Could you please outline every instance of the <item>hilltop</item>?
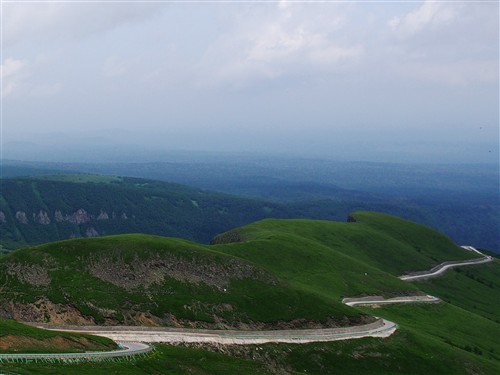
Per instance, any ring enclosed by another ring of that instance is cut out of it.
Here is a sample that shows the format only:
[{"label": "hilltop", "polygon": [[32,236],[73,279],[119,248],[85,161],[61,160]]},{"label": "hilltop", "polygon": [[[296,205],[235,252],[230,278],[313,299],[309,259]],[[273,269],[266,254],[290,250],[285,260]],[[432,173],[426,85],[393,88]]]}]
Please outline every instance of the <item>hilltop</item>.
[{"label": "hilltop", "polygon": [[479,256],[456,246],[446,237],[426,227],[386,215],[360,212],[353,215],[350,223],[304,220],[287,220],[267,219],[223,234],[212,240],[219,245],[206,246],[185,240],[138,234],[69,240],[18,250],[0,258],[0,281],[4,287],[0,302],[0,312],[4,317],[27,321],[44,321],[77,324],[135,324],[210,327],[288,327],[353,324],[367,318],[340,303],[343,297],[377,293],[389,296],[415,293],[419,290],[413,284],[401,281],[397,276],[409,270],[428,269],[445,260],[457,260]]}]

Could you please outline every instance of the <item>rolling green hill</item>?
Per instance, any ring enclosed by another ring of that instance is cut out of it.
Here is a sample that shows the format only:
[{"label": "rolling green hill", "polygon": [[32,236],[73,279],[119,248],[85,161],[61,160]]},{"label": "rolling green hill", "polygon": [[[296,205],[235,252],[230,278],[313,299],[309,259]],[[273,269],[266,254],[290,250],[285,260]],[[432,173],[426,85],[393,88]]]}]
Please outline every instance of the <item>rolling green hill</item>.
[{"label": "rolling green hill", "polygon": [[389,296],[405,293],[414,293],[418,288],[413,284],[401,281],[397,277],[408,271],[427,270],[447,260],[473,259],[479,255],[458,247],[447,237],[427,227],[384,214],[364,212],[359,212],[351,215],[357,221],[347,223],[306,220],[264,220],[217,236],[212,242],[217,244],[216,249],[248,260],[258,264],[288,281],[316,291],[322,291],[329,296],[338,299],[342,297],[381,293]]},{"label": "rolling green hill", "polygon": [[17,320],[59,322],[77,324],[133,324],[208,327],[220,328],[233,327],[289,327],[315,325],[349,325],[364,319],[358,312],[340,303],[292,286],[253,263],[215,251],[208,247],[184,240],[143,235],[122,235],[90,239],[70,240],[14,251],[0,258],[0,283],[3,287],[0,297],[0,315]]},{"label": "rolling green hill", "polygon": [[[138,360],[133,366],[122,364],[65,365],[65,373],[181,374],[185,373],[220,374],[237,371],[243,374],[434,374],[493,375],[500,371],[497,275],[499,268],[498,260],[487,264],[460,268],[446,273],[442,277],[422,282],[403,282],[397,276],[408,271],[429,269],[444,261],[475,258],[475,254],[457,247],[446,237],[426,227],[383,214],[355,212],[348,223],[304,220],[264,220],[218,235],[209,246],[178,239],[141,235],[125,235],[64,241],[15,251],[0,257],[0,314],[15,315],[16,319],[79,323],[132,324],[210,327],[271,328],[350,324],[364,321],[375,315],[398,323],[398,330],[390,338],[299,345],[279,344],[240,346],[203,345],[179,346],[159,345],[158,350],[151,358]],[[349,308],[339,303],[344,296],[381,295],[409,295],[431,293],[445,300],[436,304],[406,304],[375,307]],[[57,373],[61,367],[49,364],[41,367],[10,365],[3,368],[22,373]]]}]

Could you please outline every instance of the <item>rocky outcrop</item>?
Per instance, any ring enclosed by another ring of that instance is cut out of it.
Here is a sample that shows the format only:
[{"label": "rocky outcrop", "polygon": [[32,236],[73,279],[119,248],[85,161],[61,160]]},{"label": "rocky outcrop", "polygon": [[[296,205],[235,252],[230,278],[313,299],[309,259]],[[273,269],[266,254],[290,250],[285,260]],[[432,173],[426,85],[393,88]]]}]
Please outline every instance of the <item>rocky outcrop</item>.
[{"label": "rocky outcrop", "polygon": [[233,231],[227,232],[217,236],[210,241],[210,245],[226,244],[233,243],[243,242],[247,240],[247,236],[245,234],[238,230],[231,230]]},{"label": "rocky outcrop", "polygon": [[47,213],[47,212],[40,210],[38,214],[33,213],[33,219],[36,223],[44,225],[48,225],[52,222],[51,221]]},{"label": "rocky outcrop", "polygon": [[50,284],[51,280],[46,268],[43,267],[37,264],[24,264],[16,262],[12,262],[5,265],[5,273],[10,276],[18,279],[22,283],[40,287],[41,286],[47,286]]},{"label": "rocky outcrop", "polygon": [[95,228],[91,227],[86,230],[85,235],[87,238],[91,238],[99,236],[99,234]]},{"label": "rocky outcrop", "polygon": [[65,220],[71,223],[79,225],[82,224],[86,223],[92,220],[92,215],[88,214],[86,210],[82,208],[80,208],[75,212],[65,217]]},{"label": "rocky outcrop", "polygon": [[244,279],[248,278],[261,281],[273,285],[277,285],[278,281],[274,276],[248,263],[236,260],[232,260],[222,263],[208,262],[202,259],[192,259],[171,255],[158,255],[154,258],[146,260],[137,258],[131,262],[126,262],[120,258],[104,256],[97,259],[90,259],[88,271],[95,277],[126,289],[132,289],[140,287],[148,287],[153,284],[163,282],[165,278],[170,278],[184,282],[195,283],[203,283],[221,290],[227,288],[232,280]]},{"label": "rocky outcrop", "polygon": [[17,211],[15,215],[15,217],[18,221],[19,222],[23,224],[28,224],[28,220],[25,212],[23,211]]},{"label": "rocky outcrop", "polygon": [[109,216],[107,212],[102,210],[101,209],[99,216],[98,214],[97,220],[109,220]]},{"label": "rocky outcrop", "polygon": [[60,210],[56,210],[54,214],[55,221],[59,223],[64,221],[64,217],[61,211]]},{"label": "rocky outcrop", "polygon": [[49,322],[55,324],[95,325],[95,320],[89,316],[85,316],[76,308],[70,304],[56,304],[45,297],[43,297],[33,303],[20,303],[9,301],[5,301],[0,304],[0,316],[4,318],[27,322]]}]

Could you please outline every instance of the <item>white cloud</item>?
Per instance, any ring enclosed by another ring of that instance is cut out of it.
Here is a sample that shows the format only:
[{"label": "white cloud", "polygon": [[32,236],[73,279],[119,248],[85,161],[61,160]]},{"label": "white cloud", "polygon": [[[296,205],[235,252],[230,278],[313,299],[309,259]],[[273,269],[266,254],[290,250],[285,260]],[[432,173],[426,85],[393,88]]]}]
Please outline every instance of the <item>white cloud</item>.
[{"label": "white cloud", "polygon": [[54,60],[45,56],[36,56],[32,61],[10,58],[6,58],[2,67],[3,88],[2,93],[4,98],[15,96],[20,98],[33,97],[45,97],[54,95],[58,93],[63,89],[64,85],[59,82],[47,82],[43,76],[43,71],[46,66],[54,64]]},{"label": "white cloud", "polygon": [[426,0],[419,8],[403,16],[394,16],[388,23],[389,27],[395,31],[399,32],[404,35],[411,35],[426,30],[430,30],[444,26],[448,24],[456,18],[460,12],[460,8],[463,8],[463,4],[459,3],[441,2]]},{"label": "white cloud", "polygon": [[7,58],[2,65],[2,77],[3,83],[2,92],[2,96],[5,97],[12,95],[19,87],[21,84],[25,74],[25,69],[27,65],[27,61],[11,58]]},{"label": "white cloud", "polygon": [[27,62],[24,60],[18,60],[11,58],[7,58],[2,65],[2,78],[5,79],[20,72],[25,66],[26,68]]},{"label": "white cloud", "polygon": [[333,68],[341,61],[358,57],[362,51],[360,43],[346,42],[341,32],[346,22],[346,12],[344,7],[331,4],[323,8],[317,4],[293,4],[283,1],[272,6],[250,8],[245,14],[245,18],[235,17],[236,22],[232,26],[231,31],[224,34],[208,47],[200,65],[203,77],[200,81],[202,85],[226,85],[237,88],[286,76],[292,76],[308,70]]},{"label": "white cloud", "polygon": [[447,86],[467,85],[482,83],[498,83],[498,47],[499,43],[498,24],[498,4],[488,3],[473,3],[434,2],[427,0],[412,11],[392,17],[387,23],[387,30],[384,53],[389,56],[388,65],[393,72],[407,80],[437,84]]},{"label": "white cloud", "polygon": [[41,43],[48,43],[65,39],[79,38],[96,33],[107,31],[128,23],[144,21],[160,13],[167,4],[163,3],[75,3],[68,2],[62,3],[52,3],[48,2],[40,3],[9,3],[3,5],[3,23],[4,45],[8,46],[27,41]]}]

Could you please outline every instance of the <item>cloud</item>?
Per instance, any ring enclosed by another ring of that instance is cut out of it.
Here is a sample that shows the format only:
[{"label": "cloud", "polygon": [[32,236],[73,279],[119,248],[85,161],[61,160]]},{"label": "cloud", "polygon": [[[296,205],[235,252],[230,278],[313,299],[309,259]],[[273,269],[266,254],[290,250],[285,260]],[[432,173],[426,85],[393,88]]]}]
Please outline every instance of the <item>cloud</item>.
[{"label": "cloud", "polygon": [[97,33],[109,31],[125,24],[144,21],[159,14],[166,4],[162,3],[74,3],[69,1],[64,3],[52,3],[48,2],[40,3],[9,3],[3,5],[3,23],[4,45],[9,46],[24,42],[48,43],[68,39],[80,38]]},{"label": "cloud", "polygon": [[26,67],[27,63],[25,60],[18,60],[11,58],[7,58],[2,65],[2,78],[5,79],[18,73],[25,67]]},{"label": "cloud", "polygon": [[254,7],[246,10],[244,19],[235,15],[230,32],[223,34],[208,47],[200,65],[203,77],[200,81],[202,86],[228,86],[234,88],[240,88],[284,77],[292,77],[308,70],[325,69],[334,69],[337,64],[345,60],[355,59],[362,54],[363,49],[361,43],[346,42],[341,32],[346,22],[346,12],[344,8],[330,4],[326,7],[321,7],[316,4],[292,4],[285,2],[264,7]]},{"label": "cloud", "polygon": [[19,87],[22,81],[25,74],[25,69],[27,65],[27,61],[11,58],[7,58],[1,66],[2,70],[2,81],[3,79],[2,95],[4,98],[13,94]]},{"label": "cloud", "polygon": [[426,0],[419,8],[402,16],[395,16],[387,23],[391,29],[405,35],[411,35],[422,31],[435,29],[447,25],[455,19],[459,14],[464,5],[460,3],[440,2]]},{"label": "cloud", "polygon": [[484,83],[489,84],[498,82],[498,48],[499,44],[498,23],[498,3],[463,3],[427,1],[405,14],[396,15],[389,20],[386,25],[387,31],[383,52],[391,58],[388,60],[390,69],[407,80],[451,86]]},{"label": "cloud", "polygon": [[30,97],[45,97],[54,95],[58,93],[63,89],[64,85],[59,82],[44,82],[44,77],[39,73],[44,70],[44,65],[54,64],[53,60],[45,56],[38,56],[32,60],[22,59],[6,58],[2,67],[3,88],[2,92],[4,98],[16,96],[23,98]]}]

